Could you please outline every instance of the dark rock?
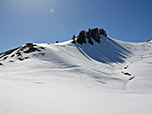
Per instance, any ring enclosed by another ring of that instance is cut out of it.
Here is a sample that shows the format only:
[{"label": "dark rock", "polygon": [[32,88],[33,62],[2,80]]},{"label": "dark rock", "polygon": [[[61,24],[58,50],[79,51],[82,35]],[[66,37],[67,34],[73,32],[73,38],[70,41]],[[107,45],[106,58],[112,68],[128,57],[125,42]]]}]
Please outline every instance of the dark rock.
[{"label": "dark rock", "polygon": [[11,62],[15,62],[12,60],[8,61]]},{"label": "dark rock", "polygon": [[131,76],[131,74],[127,72],[121,72],[125,75]]},{"label": "dark rock", "polygon": [[20,48],[18,47],[19,48],[12,49],[8,51],[1,53],[0,54],[0,59],[5,56],[10,54],[16,50]]},{"label": "dark rock", "polygon": [[18,60],[23,61],[25,59],[23,58],[18,58]]}]

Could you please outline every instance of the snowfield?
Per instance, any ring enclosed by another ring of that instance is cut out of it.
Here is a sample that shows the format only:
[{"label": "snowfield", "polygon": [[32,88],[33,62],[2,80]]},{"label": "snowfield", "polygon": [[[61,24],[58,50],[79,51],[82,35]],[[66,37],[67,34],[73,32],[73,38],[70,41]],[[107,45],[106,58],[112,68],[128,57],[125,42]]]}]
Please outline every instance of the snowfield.
[{"label": "snowfield", "polygon": [[49,44],[26,44],[9,52],[0,54],[0,114],[152,114],[152,43],[151,41],[143,43],[132,43],[120,41],[107,37],[101,35],[101,42],[93,45],[89,44],[89,43],[81,45],[77,43],[75,44],[71,43],[71,41],[61,43]]}]

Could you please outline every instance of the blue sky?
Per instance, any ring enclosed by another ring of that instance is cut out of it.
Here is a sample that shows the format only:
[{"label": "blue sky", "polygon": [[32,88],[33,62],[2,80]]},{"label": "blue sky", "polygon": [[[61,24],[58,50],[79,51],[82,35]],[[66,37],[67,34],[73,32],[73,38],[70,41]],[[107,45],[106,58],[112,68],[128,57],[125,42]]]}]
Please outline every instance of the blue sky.
[{"label": "blue sky", "polygon": [[[78,35],[79,31],[97,27],[100,28],[104,28],[109,36],[119,40],[133,42],[143,42],[152,39],[152,0],[0,0],[0,52],[8,50],[19,46],[29,42],[42,43],[53,43],[57,40],[62,41],[70,40],[74,34]],[[54,12],[50,13],[50,9],[53,8]]]}]

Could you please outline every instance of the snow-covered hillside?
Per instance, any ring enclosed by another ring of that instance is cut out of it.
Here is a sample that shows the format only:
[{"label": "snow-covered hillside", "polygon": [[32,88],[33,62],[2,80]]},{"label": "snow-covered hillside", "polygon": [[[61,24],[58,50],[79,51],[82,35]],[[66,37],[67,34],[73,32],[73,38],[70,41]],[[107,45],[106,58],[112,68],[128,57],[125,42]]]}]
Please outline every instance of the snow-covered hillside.
[{"label": "snow-covered hillside", "polygon": [[35,44],[29,43],[17,48],[0,54],[0,114],[103,114],[144,114],[151,114],[152,100],[152,74],[151,70],[152,66],[152,43],[151,41],[143,43],[133,43],[118,41],[109,37],[101,35],[100,43],[96,42],[92,45],[88,43],[82,45],[78,43],[70,43],[73,41],[62,42],[64,43],[46,44]]}]

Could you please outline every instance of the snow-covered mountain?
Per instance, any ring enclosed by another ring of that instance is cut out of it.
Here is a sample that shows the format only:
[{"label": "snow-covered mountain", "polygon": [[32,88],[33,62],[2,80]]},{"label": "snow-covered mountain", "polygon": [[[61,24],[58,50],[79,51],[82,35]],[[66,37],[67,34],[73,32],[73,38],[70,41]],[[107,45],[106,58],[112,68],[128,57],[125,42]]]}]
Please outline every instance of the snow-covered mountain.
[{"label": "snow-covered mountain", "polygon": [[69,41],[61,43],[49,44],[40,44],[28,43],[15,49],[10,50],[6,52],[0,53],[0,114],[102,114],[134,114],[132,113],[141,114],[145,113],[147,114],[151,114],[152,100],[152,54],[152,42],[150,41],[142,43],[132,43],[119,41],[104,35],[100,35],[100,42],[93,41],[93,45],[87,42],[83,44],[73,43]]}]

